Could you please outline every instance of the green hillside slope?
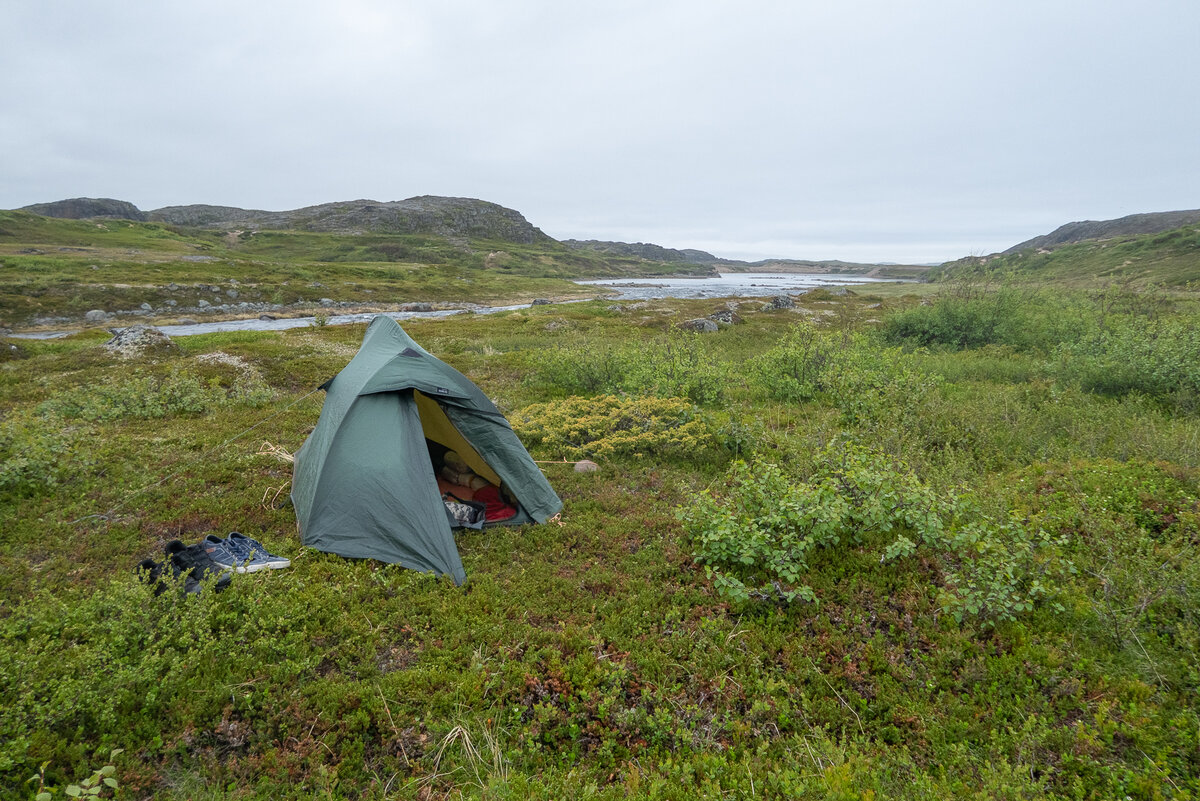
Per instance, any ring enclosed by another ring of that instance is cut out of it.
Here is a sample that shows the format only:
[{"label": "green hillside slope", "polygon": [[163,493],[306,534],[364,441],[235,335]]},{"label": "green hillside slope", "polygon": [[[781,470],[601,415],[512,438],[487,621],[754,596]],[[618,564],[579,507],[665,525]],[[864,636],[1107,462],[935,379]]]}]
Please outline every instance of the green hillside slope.
[{"label": "green hillside slope", "polygon": [[51,218],[19,211],[0,211],[0,327],[23,327],[79,319],[90,310],[145,313],[158,320],[181,314],[297,312],[326,298],[333,303],[375,306],[413,302],[519,303],[541,296],[565,298],[595,294],[571,282],[572,278],[708,272],[700,265],[649,262],[635,257],[573,250],[550,238],[530,243],[440,236],[430,234],[334,233],[294,230],[223,231],[111,219],[72,220]]},{"label": "green hillside slope", "polygon": [[1129,236],[1069,244],[1050,250],[1042,249],[980,257],[969,257],[942,265],[930,274],[931,281],[975,277],[1004,277],[1020,281],[1037,281],[1079,286],[1118,283],[1141,287],[1153,285],[1180,287],[1200,282],[1200,225],[1193,224],[1162,233]]}]

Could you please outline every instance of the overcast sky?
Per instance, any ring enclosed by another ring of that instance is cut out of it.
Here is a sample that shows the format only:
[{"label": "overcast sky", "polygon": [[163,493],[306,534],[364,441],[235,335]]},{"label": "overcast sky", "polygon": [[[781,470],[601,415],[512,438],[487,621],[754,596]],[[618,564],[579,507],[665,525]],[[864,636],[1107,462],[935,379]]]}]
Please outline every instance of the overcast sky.
[{"label": "overcast sky", "polygon": [[359,197],[390,201],[423,194],[477,197],[513,208],[554,238],[596,238],[700,248],[722,256],[933,262],[999,250],[1067,222],[1200,207],[1200,0],[602,0],[325,0],[255,1],[0,0],[0,209],[79,196],[126,199],[143,209],[201,203],[279,210]]}]

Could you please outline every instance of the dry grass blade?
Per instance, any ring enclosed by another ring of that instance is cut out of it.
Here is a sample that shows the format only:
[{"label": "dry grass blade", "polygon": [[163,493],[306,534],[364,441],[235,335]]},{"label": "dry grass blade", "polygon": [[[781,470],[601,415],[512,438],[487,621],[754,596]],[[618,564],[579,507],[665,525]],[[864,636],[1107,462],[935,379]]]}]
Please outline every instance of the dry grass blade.
[{"label": "dry grass blade", "polygon": [[261,508],[268,510],[279,508],[279,497],[284,494],[290,486],[291,482],[286,482],[277,488],[267,487],[260,502]]},{"label": "dry grass blade", "polygon": [[294,463],[294,455],[282,447],[273,444],[265,440],[258,449],[257,455],[267,456],[283,462]]},{"label": "dry grass blade", "polygon": [[504,762],[498,739],[485,727],[483,733],[483,741],[491,759],[485,759],[474,742],[468,730],[458,724],[443,738],[434,757],[434,770],[431,776],[425,778],[428,783],[439,776],[448,775],[440,772],[442,760],[448,748],[457,740],[461,743],[463,752],[475,777],[475,783],[482,789],[486,788],[486,783],[480,770],[481,766],[486,766],[484,772],[498,777],[503,781],[507,780],[507,767]]}]

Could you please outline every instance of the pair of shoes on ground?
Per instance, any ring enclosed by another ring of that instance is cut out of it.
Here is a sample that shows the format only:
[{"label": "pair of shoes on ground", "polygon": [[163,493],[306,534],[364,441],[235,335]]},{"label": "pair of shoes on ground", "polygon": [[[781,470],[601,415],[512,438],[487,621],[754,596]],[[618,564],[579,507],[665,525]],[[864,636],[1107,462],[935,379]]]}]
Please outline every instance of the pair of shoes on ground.
[{"label": "pair of shoes on ground", "polygon": [[148,558],[141,561],[136,569],[145,581],[155,585],[155,595],[160,595],[168,589],[168,581],[182,582],[185,594],[198,594],[202,588],[201,582],[207,577],[218,576],[213,587],[218,592],[228,587],[232,579],[231,572],[245,573],[289,567],[291,560],[270,554],[259,541],[236,532],[232,532],[226,539],[209,534],[201,543],[187,545],[176,539],[165,545],[165,559],[162,563]]},{"label": "pair of shoes on ground", "polygon": [[290,567],[290,559],[271,554],[259,541],[235,531],[223,538],[210,534],[200,544],[211,559],[221,567],[240,573],[251,573],[266,569],[278,569]]},{"label": "pair of shoes on ground", "polygon": [[166,559],[161,563],[147,557],[138,564],[137,570],[144,580],[155,585],[155,595],[162,595],[169,587],[169,581],[182,582],[184,594],[198,594],[202,588],[202,581],[211,576],[217,576],[213,590],[218,592],[228,587],[232,578],[226,569],[211,559],[201,544],[188,546],[178,540],[172,540],[164,549]]}]

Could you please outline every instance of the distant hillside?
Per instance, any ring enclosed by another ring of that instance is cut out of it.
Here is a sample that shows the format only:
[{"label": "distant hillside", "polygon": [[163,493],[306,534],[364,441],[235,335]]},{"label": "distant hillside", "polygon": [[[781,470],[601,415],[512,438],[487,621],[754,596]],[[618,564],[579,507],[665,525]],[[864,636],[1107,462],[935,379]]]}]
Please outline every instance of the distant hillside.
[{"label": "distant hillside", "polygon": [[1193,223],[1167,231],[1136,235],[1116,236],[1063,244],[1050,249],[1015,249],[985,257],[968,257],[944,264],[930,273],[930,280],[948,280],[966,278],[1000,278],[1010,280],[1088,286],[1118,283],[1140,286],[1159,285],[1177,287],[1200,283],[1200,224]]},{"label": "distant hillside", "polygon": [[566,239],[561,241],[568,247],[577,250],[588,250],[600,253],[660,262],[684,262],[692,264],[714,264],[723,260],[711,254],[700,250],[690,249],[679,250],[648,243],[630,243],[610,241]]},{"label": "distant hillside", "polygon": [[[616,274],[712,274],[718,270],[748,272],[760,271],[864,274],[874,277],[919,278],[929,270],[927,266],[779,259],[752,262],[724,259],[702,250],[668,248],[656,244],[570,239],[558,242],[528,222],[519,212],[480,199],[422,196],[397,201],[358,200],[323,204],[287,211],[271,211],[199,204],[166,207],[144,212],[128,201],[80,198],[26,206],[19,210],[47,217],[78,220],[98,218],[112,218],[163,223],[184,228],[253,234],[291,231],[340,235],[411,236],[433,236],[463,248],[470,239],[566,249],[585,261],[576,262],[558,255],[551,257],[561,265],[572,264],[582,274],[605,272]],[[391,258],[412,254],[411,248],[385,244],[374,248]],[[376,258],[372,253],[357,253],[362,248],[352,248],[363,261]],[[508,259],[498,255],[493,261]]]},{"label": "distant hillside", "polygon": [[1187,210],[1154,213],[1136,214],[1112,220],[1071,222],[1060,227],[1051,233],[1035,237],[1005,250],[1002,254],[1010,254],[1032,249],[1049,249],[1070,243],[1134,235],[1159,233],[1180,228],[1200,221],[1200,210]]},{"label": "distant hillside", "polygon": [[571,239],[562,241],[569,248],[660,263],[683,263],[709,266],[716,270],[735,272],[849,273],[885,277],[910,278],[923,276],[931,268],[926,265],[915,265],[856,263],[833,260],[820,261],[787,259],[766,259],[753,262],[721,258],[701,250],[687,249],[677,250],[653,244]]},{"label": "distant hillside", "polygon": [[368,199],[324,204],[293,210],[276,212],[207,205],[174,206],[143,212],[131,203],[107,199],[102,200],[82,198],[28,206],[20,210],[45,216],[72,219],[100,217],[160,222],[189,227],[228,230],[294,230],[331,233],[423,234],[451,238],[487,239],[524,244],[535,244],[553,241],[516,211],[490,202],[466,198],[422,196],[400,201],[380,202]]}]

